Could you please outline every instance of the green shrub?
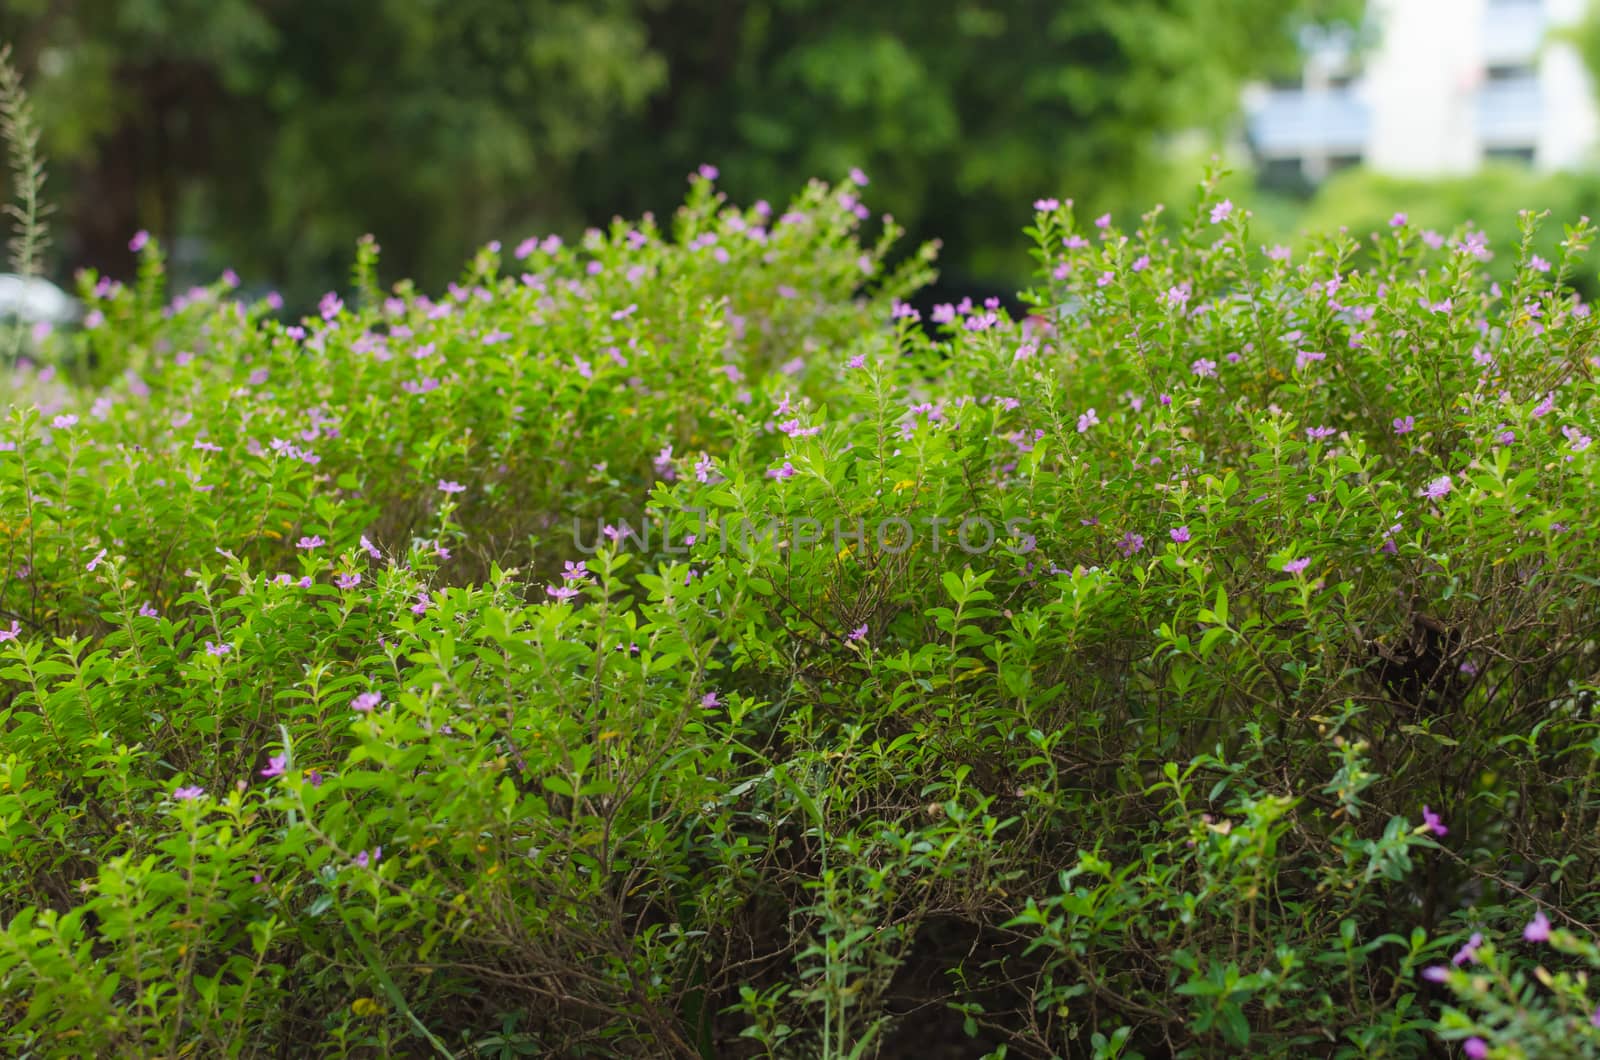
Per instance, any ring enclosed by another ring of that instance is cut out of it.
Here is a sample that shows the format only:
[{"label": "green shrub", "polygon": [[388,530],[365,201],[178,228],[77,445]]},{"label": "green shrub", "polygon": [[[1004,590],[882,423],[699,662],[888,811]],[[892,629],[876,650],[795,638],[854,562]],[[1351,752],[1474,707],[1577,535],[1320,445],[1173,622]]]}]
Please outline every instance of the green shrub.
[{"label": "green shrub", "polygon": [[[1020,324],[980,305],[941,307],[931,331],[900,301],[927,278],[930,253],[883,277],[892,230],[868,242],[858,219],[861,184],[813,185],[785,210],[731,207],[702,176],[668,230],[620,222],[574,246],[485,247],[445,298],[377,286],[378,248],[363,244],[349,295],[295,325],[230,299],[226,283],[169,298],[154,242],[129,287],[85,277],[86,329],[50,339],[51,363],[18,363],[0,462],[0,636],[0,1040],[11,1055],[899,1056],[956,1040],[967,1056],[1413,1056],[1472,1035],[1510,1055],[1549,1055],[1589,1007],[1576,977],[1594,948],[1597,538],[1593,321],[1565,286],[1593,230],[1570,228],[1551,272],[1534,267],[1528,217],[1513,280],[1492,288],[1474,235],[1431,249],[1409,223],[1384,229],[1369,267],[1352,269],[1353,238],[1326,239],[1296,259],[1261,256],[1243,213],[1205,193],[1180,226],[1081,224],[1066,207],[1039,204],[1037,314]],[[1471,933],[1513,931],[1538,909],[1561,921],[1560,943],[1471,948],[1459,978],[1432,981]]]}]

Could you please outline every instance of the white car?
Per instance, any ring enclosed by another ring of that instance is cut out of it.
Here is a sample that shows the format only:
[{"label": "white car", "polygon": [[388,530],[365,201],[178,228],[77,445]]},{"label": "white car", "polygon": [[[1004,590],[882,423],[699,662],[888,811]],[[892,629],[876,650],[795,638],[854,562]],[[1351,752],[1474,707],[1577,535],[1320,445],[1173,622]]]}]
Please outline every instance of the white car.
[{"label": "white car", "polygon": [[77,300],[49,281],[38,277],[30,277],[13,274],[0,274],[0,320],[13,318],[24,324],[48,323],[56,327],[76,321],[82,313]]}]

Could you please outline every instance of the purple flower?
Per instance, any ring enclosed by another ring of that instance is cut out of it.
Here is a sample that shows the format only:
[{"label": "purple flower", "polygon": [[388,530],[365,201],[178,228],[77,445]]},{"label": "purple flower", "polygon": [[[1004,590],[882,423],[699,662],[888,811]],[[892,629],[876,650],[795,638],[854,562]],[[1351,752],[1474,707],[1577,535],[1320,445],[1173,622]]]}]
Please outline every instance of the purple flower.
[{"label": "purple flower", "polygon": [[1091,427],[1099,424],[1100,422],[1095,409],[1091,407],[1079,416],[1077,422],[1077,429],[1078,433],[1086,433]]},{"label": "purple flower", "polygon": [[857,167],[853,167],[849,172],[849,178],[851,182],[859,186],[865,187],[870,183],[867,176],[864,171]]},{"label": "purple flower", "polygon": [[1403,212],[1397,212],[1391,218],[1389,223],[1391,227],[1400,227],[1406,224],[1407,220],[1407,214]]},{"label": "purple flower", "polygon": [[585,561],[574,562],[566,560],[562,574],[563,579],[568,581],[588,579],[592,574],[587,569]]},{"label": "purple flower", "polygon": [[701,706],[706,709],[714,709],[720,705],[718,694],[714,691],[709,691],[701,697]]},{"label": "purple flower", "polygon": [[1393,429],[1395,434],[1402,435],[1412,432],[1415,428],[1415,417],[1409,415],[1404,417],[1398,417],[1393,420]]},{"label": "purple flower", "polygon": [[371,852],[364,850],[360,851],[353,859],[355,864],[359,867],[364,869],[375,863],[381,859],[381,846],[375,846]]},{"label": "purple flower", "polygon": [[343,308],[343,303],[336,293],[330,291],[323,296],[319,303],[319,310],[323,320],[331,320],[336,317]]},{"label": "purple flower", "polygon": [[353,589],[360,584],[362,579],[360,574],[355,572],[340,573],[336,579],[336,583],[339,588],[345,590]]},{"label": "purple flower", "polygon": [[1335,435],[1337,433],[1334,428],[1323,426],[1307,428],[1306,433],[1308,440],[1313,441],[1319,441]]},{"label": "purple flower", "polygon": [[102,548],[88,563],[85,569],[92,573],[104,559],[107,553],[106,549]]},{"label": "purple flower", "polygon": [[1542,910],[1536,912],[1535,917],[1524,927],[1523,934],[1525,941],[1532,943],[1541,943],[1549,940],[1551,929],[1551,923]]},{"label": "purple flower", "polygon": [[1449,973],[1448,968],[1443,965],[1434,965],[1423,969],[1421,974],[1423,978],[1433,982],[1445,982],[1448,978]]},{"label": "purple flower", "polygon": [[1537,255],[1533,255],[1530,260],[1530,267],[1536,271],[1542,273],[1548,273],[1552,267],[1550,262]]},{"label": "purple flower", "polygon": [[1423,491],[1423,496],[1428,499],[1437,500],[1442,498],[1451,492],[1453,485],[1451,477],[1447,475],[1431,481]]},{"label": "purple flower", "polygon": [[438,481],[437,488],[442,492],[449,494],[456,494],[464,491],[466,487],[458,482],[442,479]]},{"label": "purple flower", "polygon": [[1591,1027],[1600,1028],[1600,1007],[1597,1007],[1591,1015],[1590,1019]]},{"label": "purple flower", "polygon": [[1233,205],[1230,200],[1224,199],[1223,201],[1215,205],[1210,212],[1210,220],[1212,224],[1217,224],[1227,219],[1231,214],[1233,210]]},{"label": "purple flower", "polygon": [[1201,358],[1194,361],[1190,368],[1194,375],[1201,378],[1216,377],[1217,362],[1207,358]]},{"label": "purple flower", "polygon": [[1452,963],[1458,967],[1470,963],[1474,963],[1477,959],[1477,952],[1483,941],[1481,933],[1474,932],[1469,939],[1457,952],[1452,958]]},{"label": "purple flower", "polygon": [[868,628],[867,624],[862,624],[849,632],[846,638],[848,642],[858,642],[862,640],[867,636]]},{"label": "purple flower", "polygon": [[1471,1037],[1464,1041],[1462,1047],[1463,1055],[1470,1060],[1483,1060],[1488,1056],[1489,1050],[1487,1043],[1480,1037]]},{"label": "purple flower", "polygon": [[776,469],[771,469],[766,472],[766,476],[780,480],[786,480],[794,476],[795,470],[790,461],[785,461],[781,467]]},{"label": "purple flower", "polygon": [[146,602],[139,608],[138,613],[141,617],[152,618],[159,617],[159,612],[148,602]]},{"label": "purple flower", "polygon": [[80,420],[75,414],[63,414],[55,417],[52,422],[52,428],[64,430],[76,425]]},{"label": "purple flower", "polygon": [[858,369],[864,367],[865,363],[865,355],[857,354],[847,360],[846,367],[852,369]]},{"label": "purple flower", "polygon": [[1145,542],[1144,536],[1131,531],[1127,531],[1117,545],[1125,558],[1130,557],[1143,549]]},{"label": "purple flower", "polygon": [[361,535],[359,543],[359,547],[364,551],[374,560],[381,561],[383,557],[381,553],[365,535]]},{"label": "purple flower", "polygon": [[214,643],[209,640],[205,642],[205,650],[208,655],[214,657],[222,657],[228,655],[232,650],[231,645],[224,643]]},{"label": "purple flower", "polygon": [[1191,538],[1191,534],[1187,525],[1183,525],[1168,532],[1173,542],[1178,543],[1187,543]]},{"label": "purple flower", "polygon": [[354,711],[361,713],[369,713],[383,701],[380,694],[374,691],[367,691],[356,696],[352,701],[351,706]]},{"label": "purple flower", "polygon": [[1112,218],[1110,213],[1105,213],[1095,219],[1094,224],[1099,229],[1104,230],[1110,227]]},{"label": "purple flower", "polygon": [[1285,573],[1294,574],[1299,574],[1305,571],[1309,566],[1310,562],[1309,558],[1298,558],[1285,563],[1282,569]]},{"label": "purple flower", "polygon": [[1052,212],[1060,208],[1060,202],[1054,198],[1042,198],[1034,201],[1033,206],[1035,210],[1041,212]]},{"label": "purple flower", "polygon": [[1515,443],[1516,437],[1514,431],[1507,430],[1499,433],[1495,437],[1495,443],[1500,446],[1509,446]]},{"label": "purple flower", "polygon": [[130,240],[128,245],[131,252],[138,253],[145,248],[149,241],[150,237],[148,231],[141,229],[136,232]]},{"label": "purple flower", "polygon": [[302,536],[296,543],[296,547],[300,549],[309,551],[314,550],[326,544],[325,540],[319,535],[314,535],[310,536]]},{"label": "purple flower", "polygon": [[551,596],[558,602],[565,603],[580,595],[579,590],[564,586],[559,586],[551,585],[546,588],[547,595]]},{"label": "purple flower", "polygon": [[1554,407],[1554,395],[1552,393],[1547,395],[1531,411],[1531,415],[1536,418],[1542,417],[1552,411]]},{"label": "purple flower", "polygon": [[287,764],[287,755],[269,756],[268,766],[260,771],[260,776],[269,778],[283,775]]},{"label": "purple flower", "polygon": [[204,789],[199,786],[186,786],[177,788],[173,793],[173,798],[179,801],[192,801],[197,800],[204,795]]},{"label": "purple flower", "polygon": [[1448,828],[1442,823],[1442,818],[1425,804],[1422,809],[1422,814],[1424,821],[1424,830],[1429,831],[1438,836],[1442,837],[1448,834]]},{"label": "purple flower", "polygon": [[702,178],[708,181],[715,181],[719,175],[719,171],[716,166],[709,164],[701,164],[697,170],[697,174]]}]

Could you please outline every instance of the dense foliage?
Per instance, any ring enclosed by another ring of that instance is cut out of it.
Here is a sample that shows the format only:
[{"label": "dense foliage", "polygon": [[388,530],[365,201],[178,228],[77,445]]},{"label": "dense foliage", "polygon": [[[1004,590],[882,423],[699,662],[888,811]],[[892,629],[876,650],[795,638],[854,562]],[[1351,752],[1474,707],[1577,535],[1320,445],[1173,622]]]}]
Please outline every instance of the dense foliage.
[{"label": "dense foliage", "polygon": [[[228,281],[171,296],[158,241],[139,235],[136,283],[82,279],[91,317],[10,370],[0,469],[0,1049],[26,1056],[903,1056],[941,1046],[965,1056],[1420,1056],[1454,1041],[1470,1056],[1563,1056],[1593,1050],[1597,834],[1596,610],[1600,579],[1593,319],[1564,286],[1593,230],[1569,228],[1553,264],[1463,227],[1433,248],[1403,216],[1383,228],[1369,265],[1353,269],[1354,237],[1330,238],[1297,255],[1253,243],[1246,214],[1208,192],[1159,236],[1155,218],[1081,220],[1068,203],[1036,204],[1037,312],[1021,323],[983,305],[940,306],[932,334],[905,304],[930,255],[885,276],[887,240],[861,241],[865,173],[778,207],[727,203],[704,172],[672,220],[483,249],[443,296],[377,284],[378,246],[362,244],[351,289],[296,323],[232,298]],[[1508,283],[1485,278],[1491,255],[1516,263]]]},{"label": "dense foliage", "polygon": [[350,245],[365,231],[377,234],[393,267],[433,288],[451,277],[465,248],[521,226],[575,233],[588,220],[672,209],[683,195],[682,173],[707,156],[719,159],[731,188],[748,200],[787,193],[799,175],[864,165],[880,178],[880,204],[913,230],[943,237],[964,267],[1025,273],[1009,234],[1026,220],[1025,203],[1042,188],[1071,184],[1080,197],[1106,196],[1144,170],[1165,136],[1233,119],[1240,80],[1295,65],[1298,29],[1310,19],[1359,19],[1362,0],[967,0],[931,15],[921,0],[477,0],[328,4],[312,0],[9,0],[0,7],[0,38],[14,41],[56,161],[66,263],[131,273],[124,242],[137,225],[168,239],[187,270],[200,259],[236,268],[249,284],[282,289],[296,303],[341,275]]}]

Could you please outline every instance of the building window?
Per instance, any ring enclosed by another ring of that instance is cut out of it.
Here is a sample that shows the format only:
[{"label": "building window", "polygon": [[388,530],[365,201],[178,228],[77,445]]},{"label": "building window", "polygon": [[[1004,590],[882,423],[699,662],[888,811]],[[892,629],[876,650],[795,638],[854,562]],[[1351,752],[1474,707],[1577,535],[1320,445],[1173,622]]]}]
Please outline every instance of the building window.
[{"label": "building window", "polygon": [[1487,160],[1513,162],[1531,164],[1535,159],[1536,152],[1534,146],[1493,146],[1485,149],[1485,156]]},{"label": "building window", "polygon": [[1534,66],[1527,64],[1502,64],[1486,67],[1485,78],[1487,83],[1495,85],[1535,81],[1537,77],[1537,72]]}]

